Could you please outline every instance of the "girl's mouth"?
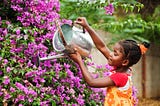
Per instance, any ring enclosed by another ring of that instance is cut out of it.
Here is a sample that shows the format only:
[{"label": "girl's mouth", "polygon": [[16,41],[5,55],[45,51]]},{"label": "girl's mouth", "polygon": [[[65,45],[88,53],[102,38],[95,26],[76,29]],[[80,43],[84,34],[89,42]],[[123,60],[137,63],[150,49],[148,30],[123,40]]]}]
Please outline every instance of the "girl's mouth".
[{"label": "girl's mouth", "polygon": [[111,63],[112,61],[112,59],[110,58],[108,58],[108,63]]}]

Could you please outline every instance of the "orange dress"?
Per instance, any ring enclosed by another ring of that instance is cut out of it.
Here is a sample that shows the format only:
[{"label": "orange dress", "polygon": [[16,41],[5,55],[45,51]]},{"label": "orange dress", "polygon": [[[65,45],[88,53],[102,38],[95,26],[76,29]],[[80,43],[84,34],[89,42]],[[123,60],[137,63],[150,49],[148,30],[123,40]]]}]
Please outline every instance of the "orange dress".
[{"label": "orange dress", "polygon": [[126,84],[122,87],[112,86],[107,88],[107,92],[104,103],[104,106],[134,106],[135,102],[135,101],[132,96],[132,87],[131,76],[128,76],[128,80]]}]

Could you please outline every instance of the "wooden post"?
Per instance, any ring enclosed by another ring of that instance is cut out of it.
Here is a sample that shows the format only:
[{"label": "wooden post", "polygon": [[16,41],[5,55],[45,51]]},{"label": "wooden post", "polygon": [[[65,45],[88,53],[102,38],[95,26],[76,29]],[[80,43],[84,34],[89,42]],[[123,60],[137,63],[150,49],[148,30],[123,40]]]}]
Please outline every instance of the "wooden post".
[{"label": "wooden post", "polygon": [[145,98],[146,98],[146,55],[144,55],[146,54],[142,55],[142,97]]}]

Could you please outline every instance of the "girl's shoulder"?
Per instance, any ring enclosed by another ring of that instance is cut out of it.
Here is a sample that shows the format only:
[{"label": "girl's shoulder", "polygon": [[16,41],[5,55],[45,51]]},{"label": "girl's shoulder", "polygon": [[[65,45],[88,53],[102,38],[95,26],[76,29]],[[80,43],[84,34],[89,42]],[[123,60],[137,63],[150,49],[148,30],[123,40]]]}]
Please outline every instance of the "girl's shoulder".
[{"label": "girl's shoulder", "polygon": [[131,75],[131,70],[130,69],[125,73],[117,72],[113,70],[110,71],[110,76],[108,76],[112,79],[110,80],[114,80],[113,81],[117,87],[121,87],[125,86],[127,82],[131,79],[132,73]]}]

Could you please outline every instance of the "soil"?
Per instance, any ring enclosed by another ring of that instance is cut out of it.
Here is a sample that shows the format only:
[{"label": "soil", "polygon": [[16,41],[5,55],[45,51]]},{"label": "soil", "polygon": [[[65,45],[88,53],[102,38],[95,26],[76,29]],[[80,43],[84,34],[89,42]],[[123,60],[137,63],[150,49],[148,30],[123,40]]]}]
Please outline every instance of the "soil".
[{"label": "soil", "polygon": [[149,99],[143,98],[139,98],[138,106],[160,106],[160,98],[153,98]]}]

